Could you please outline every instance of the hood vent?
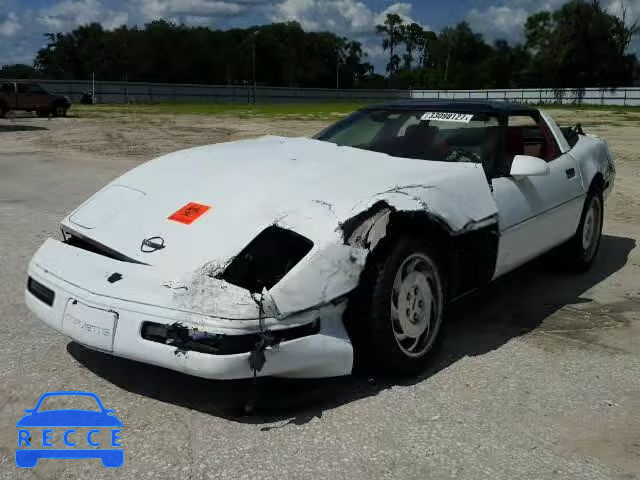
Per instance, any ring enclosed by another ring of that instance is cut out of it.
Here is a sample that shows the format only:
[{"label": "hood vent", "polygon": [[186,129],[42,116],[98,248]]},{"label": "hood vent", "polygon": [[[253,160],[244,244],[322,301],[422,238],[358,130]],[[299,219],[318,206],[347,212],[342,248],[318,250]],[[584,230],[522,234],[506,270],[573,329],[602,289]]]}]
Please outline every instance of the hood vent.
[{"label": "hood vent", "polygon": [[89,230],[96,228],[107,222],[114,217],[132,208],[138,200],[145,196],[144,192],[128,187],[120,185],[111,185],[100,191],[69,216],[69,221],[76,225]]}]

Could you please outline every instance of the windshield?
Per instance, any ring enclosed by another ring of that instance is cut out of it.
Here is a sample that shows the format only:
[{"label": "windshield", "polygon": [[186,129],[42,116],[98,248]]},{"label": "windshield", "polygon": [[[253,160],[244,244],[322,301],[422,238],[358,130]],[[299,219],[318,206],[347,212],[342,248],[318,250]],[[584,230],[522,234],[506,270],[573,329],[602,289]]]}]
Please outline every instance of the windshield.
[{"label": "windshield", "polygon": [[434,161],[482,163],[487,172],[495,162],[500,132],[498,116],[491,114],[474,114],[466,112],[451,112],[380,110],[365,110],[356,113],[320,133],[316,138],[342,146],[347,146],[379,152],[398,157]]}]

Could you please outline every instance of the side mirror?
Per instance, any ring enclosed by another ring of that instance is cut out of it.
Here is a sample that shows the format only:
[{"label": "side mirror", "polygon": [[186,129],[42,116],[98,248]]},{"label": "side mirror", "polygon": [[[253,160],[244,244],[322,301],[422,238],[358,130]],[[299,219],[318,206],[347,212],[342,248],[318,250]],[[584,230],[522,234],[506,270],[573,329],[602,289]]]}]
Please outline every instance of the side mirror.
[{"label": "side mirror", "polygon": [[511,176],[517,179],[520,177],[539,176],[549,175],[550,171],[547,162],[537,157],[525,155],[516,155],[513,160],[510,173]]}]

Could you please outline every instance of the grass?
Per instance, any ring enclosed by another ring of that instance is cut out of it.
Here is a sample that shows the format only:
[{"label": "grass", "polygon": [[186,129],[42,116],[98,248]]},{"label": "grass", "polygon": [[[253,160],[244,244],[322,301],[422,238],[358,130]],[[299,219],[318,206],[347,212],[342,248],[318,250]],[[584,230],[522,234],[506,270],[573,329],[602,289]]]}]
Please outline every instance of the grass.
[{"label": "grass", "polygon": [[538,106],[546,110],[565,110],[588,111],[600,112],[605,111],[620,114],[627,114],[640,113],[640,106],[603,105],[582,105],[566,104],[562,105],[556,104],[544,104]]},{"label": "grass", "polygon": [[[121,104],[74,105],[71,112],[73,116],[84,117],[95,117],[121,115],[202,115],[225,116],[240,118],[283,118],[331,121],[335,120],[369,104],[368,103],[348,102],[290,103],[268,103],[253,105],[233,103],[199,102],[176,102],[153,103]],[[615,120],[626,122],[627,121],[639,121],[640,107],[636,106],[590,105],[560,105],[549,104],[540,106],[548,110],[561,110],[567,112],[608,112],[615,116]]]},{"label": "grass", "polygon": [[165,102],[167,103],[137,104],[74,105],[73,109],[76,116],[85,117],[92,117],[105,115],[132,114],[163,115],[201,115],[232,116],[238,118],[264,118],[285,117],[315,119],[332,119],[344,116],[366,105],[365,103],[343,102],[308,103],[280,104],[260,104],[254,105],[205,102],[201,103],[183,102]]}]

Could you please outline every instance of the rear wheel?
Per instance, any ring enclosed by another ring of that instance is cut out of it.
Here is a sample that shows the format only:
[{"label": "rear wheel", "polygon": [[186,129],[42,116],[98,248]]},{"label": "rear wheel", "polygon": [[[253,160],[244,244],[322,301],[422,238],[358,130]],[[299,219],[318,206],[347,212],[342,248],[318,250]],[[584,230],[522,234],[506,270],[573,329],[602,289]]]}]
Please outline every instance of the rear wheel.
[{"label": "rear wheel", "polygon": [[0,103],[0,118],[4,118],[8,110],[6,106],[2,103]]},{"label": "rear wheel", "polygon": [[571,270],[578,271],[585,271],[592,265],[599,249],[602,233],[604,214],[602,193],[591,190],[588,195],[583,210],[579,226],[575,235],[564,247],[562,254],[567,265]]},{"label": "rear wheel", "polygon": [[442,265],[438,251],[430,245],[416,239],[404,237],[399,239],[388,251],[388,255],[381,255],[363,274],[361,285],[349,302],[355,303],[353,311],[357,317],[348,318],[358,361],[364,364],[365,368],[376,372],[400,375],[416,375],[424,369],[429,358],[437,349],[442,338],[444,309],[446,300],[446,290]]}]

